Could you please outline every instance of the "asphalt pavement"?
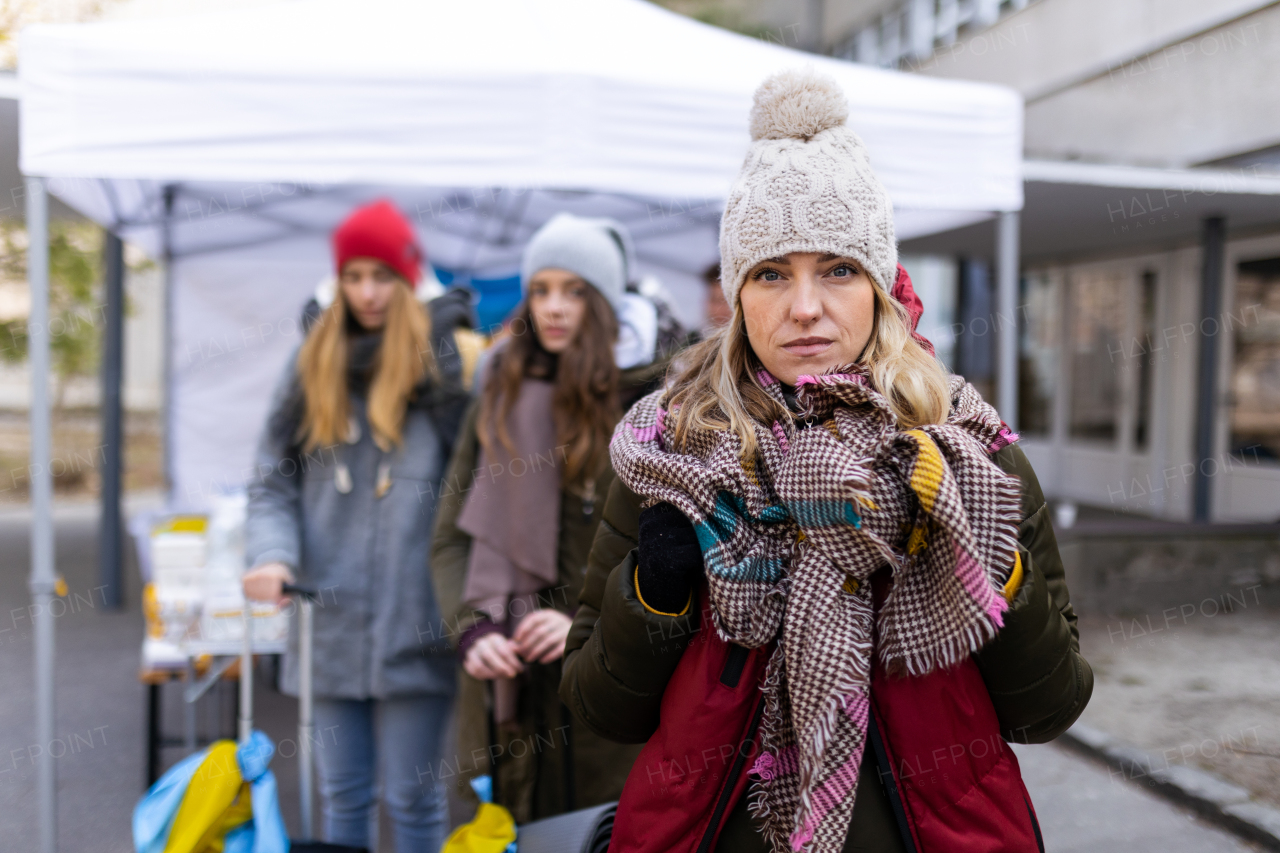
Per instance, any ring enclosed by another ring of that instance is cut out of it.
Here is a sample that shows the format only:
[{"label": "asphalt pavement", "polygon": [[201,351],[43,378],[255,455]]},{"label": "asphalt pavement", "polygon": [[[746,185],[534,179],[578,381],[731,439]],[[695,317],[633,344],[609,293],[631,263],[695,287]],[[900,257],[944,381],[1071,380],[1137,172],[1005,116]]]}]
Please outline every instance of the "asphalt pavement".
[{"label": "asphalt pavement", "polygon": [[[33,652],[26,580],[29,567],[28,514],[20,509],[0,509],[0,849],[9,853],[34,853],[37,845],[33,757],[45,748],[56,755],[59,797],[59,850],[68,853],[127,853],[131,851],[130,814],[145,785],[145,688],[137,678],[143,627],[136,570],[130,565],[123,611],[104,611],[96,573],[96,512],[92,505],[73,505],[57,510],[57,566],[69,585],[68,607],[57,613],[57,722],[53,744],[36,744],[33,710]],[[1136,851],[1219,853],[1257,849],[1227,832],[1207,824],[1094,761],[1054,745],[1016,748],[1050,853],[1130,853]],[[280,743],[293,737],[295,704],[270,689],[270,671],[258,672],[257,723]],[[272,763],[279,780],[282,808],[289,827],[297,827],[296,759],[285,747]],[[204,734],[234,735],[230,690],[220,700],[207,703],[201,720]],[[181,735],[182,719],[178,684],[165,687],[162,714],[169,735]],[[182,757],[180,748],[164,752],[166,765]]]}]

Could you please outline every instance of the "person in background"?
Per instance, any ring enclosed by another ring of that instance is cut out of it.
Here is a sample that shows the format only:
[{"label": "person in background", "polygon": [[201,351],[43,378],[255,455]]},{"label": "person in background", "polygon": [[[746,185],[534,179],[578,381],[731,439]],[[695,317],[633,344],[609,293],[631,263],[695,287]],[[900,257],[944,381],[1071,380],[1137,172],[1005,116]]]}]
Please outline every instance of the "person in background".
[{"label": "person in background", "polygon": [[[421,278],[413,289],[416,300],[426,306],[431,318],[432,354],[441,373],[452,376],[459,372],[463,388],[471,389],[476,369],[491,341],[479,330],[475,307],[477,292],[466,286],[444,287],[432,266],[424,257],[421,263]],[[330,272],[318,285],[303,307],[300,324],[305,336],[338,296],[338,277]]]},{"label": "person in background", "polygon": [[709,336],[719,329],[729,324],[733,317],[733,310],[724,297],[720,279],[721,275],[720,263],[716,262],[706,269],[703,274],[703,280],[706,285],[704,307],[705,316],[704,331],[704,336]]},{"label": "person in background", "polygon": [[600,516],[600,503],[614,477],[608,458],[608,441],[623,409],[658,384],[670,356],[660,348],[658,311],[649,299],[625,290],[632,268],[628,236],[617,222],[559,214],[535,234],[524,253],[522,267],[523,300],[514,313],[509,335],[491,350],[446,478],[431,560],[437,594],[462,666],[458,703],[460,755],[475,757],[464,762],[459,793],[471,796],[465,779],[492,773],[496,802],[509,808],[519,824],[616,799],[638,748],[612,744],[571,720],[558,695],[563,651]]},{"label": "person in background", "polygon": [[[317,755],[325,840],[333,843],[375,850],[379,789],[390,816],[399,853],[440,849],[447,830],[446,791],[419,780],[419,769],[437,764],[456,683],[448,645],[420,633],[440,619],[428,567],[437,491],[467,401],[448,317],[458,316],[452,309],[437,318],[414,297],[423,258],[411,226],[388,201],[379,201],[354,211],[332,235],[337,289],[281,377],[257,451],[257,470],[264,473],[249,484],[244,589],[250,599],[280,601],[284,582],[295,582],[320,591],[323,598],[314,615],[315,726],[326,737]],[[297,695],[296,629],[284,661],[283,690]]]}]

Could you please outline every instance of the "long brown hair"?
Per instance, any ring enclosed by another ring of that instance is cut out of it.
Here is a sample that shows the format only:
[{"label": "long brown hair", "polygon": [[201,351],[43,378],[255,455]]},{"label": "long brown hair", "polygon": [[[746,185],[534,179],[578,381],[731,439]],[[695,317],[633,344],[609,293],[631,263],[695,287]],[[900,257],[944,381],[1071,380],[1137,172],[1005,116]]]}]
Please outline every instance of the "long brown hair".
[{"label": "long brown hair", "polygon": [[[756,444],[752,421],[766,425],[789,415],[764,389],[757,377],[760,365],[748,341],[744,314],[739,301],[732,321],[683,355],[678,366],[673,364],[673,379],[665,408],[672,413],[675,445],[683,448],[692,430],[733,430],[740,438],[744,455],[754,455]],[[875,319],[871,338],[859,361],[869,368],[873,384],[885,395],[902,429],[944,422],[950,410],[949,382],[940,364],[913,339],[906,309],[891,296],[875,285]]]},{"label": "long brown hair", "polygon": [[[367,410],[374,440],[384,452],[401,444],[404,416],[413,388],[435,368],[430,345],[430,320],[426,310],[417,302],[407,282],[399,281],[390,302],[368,397]],[[320,317],[298,353],[297,366],[305,401],[304,411],[297,437],[307,450],[339,443],[347,437],[350,412],[347,370],[349,355],[349,323],[354,323],[339,283],[333,302]]]},{"label": "long brown hair", "polygon": [[545,351],[538,341],[527,299],[518,306],[506,345],[496,352],[481,397],[478,434],[483,447],[492,448],[496,439],[510,454],[516,452],[508,431],[509,416],[526,376],[554,380],[553,413],[557,439],[565,454],[561,483],[580,487],[596,477],[603,468],[612,432],[621,416],[619,398],[620,375],[612,350],[618,335],[618,324],[610,303],[592,286],[585,287],[586,312],[572,345],[556,356]]}]

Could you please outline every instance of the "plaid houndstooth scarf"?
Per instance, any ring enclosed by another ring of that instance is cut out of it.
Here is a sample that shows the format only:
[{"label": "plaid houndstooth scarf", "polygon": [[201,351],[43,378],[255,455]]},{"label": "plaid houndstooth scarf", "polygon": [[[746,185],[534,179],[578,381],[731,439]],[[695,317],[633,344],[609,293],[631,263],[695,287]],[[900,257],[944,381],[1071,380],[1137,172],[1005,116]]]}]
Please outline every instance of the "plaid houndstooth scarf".
[{"label": "plaid houndstooth scarf", "polygon": [[[990,461],[988,454],[1016,439],[974,389],[959,377],[951,377],[952,410],[945,424],[900,431],[885,398],[871,387],[865,369],[853,368],[845,373],[799,378],[795,394],[810,428],[790,422],[756,426],[757,458],[740,460],[740,441],[733,431],[697,432],[679,454],[665,444],[664,391],[654,392],[634,406],[615,432],[610,451],[618,476],[640,496],[677,505],[693,522],[702,549],[713,618],[723,639],[754,649],[779,639],[766,674],[762,752],[752,769],[755,780],[752,808],[774,850],[840,851],[847,837],[866,734],[873,653],[894,673],[922,674],[960,661],[995,635],[1007,604],[1000,592],[1015,561],[1020,484]],[[887,563],[895,579],[875,626],[869,576]],[[785,407],[780,382],[760,370],[759,383]]]}]

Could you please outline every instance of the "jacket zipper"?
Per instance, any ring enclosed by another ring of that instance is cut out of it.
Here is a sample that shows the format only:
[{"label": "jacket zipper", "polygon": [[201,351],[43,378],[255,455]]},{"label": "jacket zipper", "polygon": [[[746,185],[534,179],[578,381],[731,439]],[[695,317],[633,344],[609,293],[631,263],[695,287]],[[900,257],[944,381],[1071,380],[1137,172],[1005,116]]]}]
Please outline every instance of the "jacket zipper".
[{"label": "jacket zipper", "polygon": [[867,735],[874,750],[879,777],[884,786],[901,835],[906,853],[918,853],[906,814],[894,771],[879,729],[875,711],[872,708],[868,714]]},{"label": "jacket zipper", "polygon": [[1024,796],[1024,800],[1032,826],[1039,853],[1045,853],[1045,848],[1039,824],[1033,809],[1029,801],[1028,802]]},{"label": "jacket zipper", "polygon": [[752,743],[761,721],[764,708],[764,699],[762,695],[757,699],[757,705],[746,733],[737,751],[737,755],[718,798],[707,828],[697,848],[697,853],[710,853],[711,846],[722,821],[734,788],[747,758],[743,745]]}]

